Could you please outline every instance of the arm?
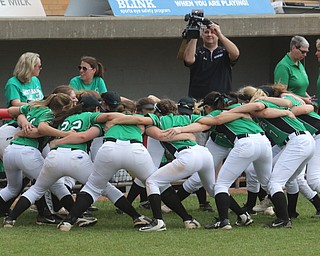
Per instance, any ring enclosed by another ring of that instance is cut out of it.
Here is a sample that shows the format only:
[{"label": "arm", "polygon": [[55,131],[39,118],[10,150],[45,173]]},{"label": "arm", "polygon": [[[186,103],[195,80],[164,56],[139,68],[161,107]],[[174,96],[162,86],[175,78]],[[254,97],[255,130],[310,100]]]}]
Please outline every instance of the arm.
[{"label": "arm", "polygon": [[52,148],[62,144],[77,144],[84,143],[88,141],[92,140],[97,137],[98,137],[100,133],[100,129],[97,127],[94,126],[83,132],[81,132],[73,133],[63,138],[51,141],[50,144],[50,148]]},{"label": "arm", "polygon": [[[21,114],[17,117],[17,122],[20,127],[21,127],[22,131],[25,135],[28,135],[30,131],[32,131],[34,127],[30,122],[29,123],[25,115]],[[39,137],[41,137],[40,135]],[[38,131],[37,132],[38,134]]]},{"label": "arm", "polygon": [[229,110],[228,112],[241,113],[250,113],[256,111],[260,111],[266,108],[264,104],[260,102],[253,102],[255,103],[250,103],[239,106]]},{"label": "arm", "polygon": [[251,112],[252,115],[256,117],[261,118],[269,119],[276,118],[284,116],[289,116],[287,117],[294,118],[295,120],[295,116],[291,111],[287,110],[284,110],[272,108],[266,108],[266,109],[259,111]]},{"label": "arm", "polygon": [[191,39],[188,43],[184,52],[183,58],[185,63],[189,66],[193,64],[195,61],[195,56],[197,44],[197,39]]},{"label": "arm", "polygon": [[21,114],[20,109],[20,107],[12,107],[8,108],[8,113],[9,113],[11,117],[15,118],[19,116]]},{"label": "arm", "polygon": [[104,123],[108,121],[110,121],[116,118],[118,118],[124,116],[124,114],[120,113],[112,112],[114,113],[102,113],[97,116],[96,121],[96,122],[100,123]]},{"label": "arm", "polygon": [[108,123],[112,123],[113,125],[120,124],[125,124],[142,125],[153,125],[153,122],[151,118],[150,117],[136,116],[130,116],[122,115],[121,117],[115,118],[111,120],[109,121],[111,122],[107,122],[107,127],[109,127]]},{"label": "arm", "polygon": [[295,116],[297,116],[305,114],[309,114],[310,112],[314,111],[314,109],[313,105],[307,104],[306,105],[296,106],[292,108],[292,111]]},{"label": "arm", "polygon": [[229,54],[229,58],[231,62],[232,62],[238,59],[240,54],[238,47],[230,40],[225,36],[222,33],[219,25],[215,23],[212,23],[210,27],[212,28],[213,27],[220,42],[222,44]]},{"label": "arm", "polygon": [[282,107],[291,108],[292,106],[292,102],[288,99],[273,97],[263,97],[259,99],[264,100],[272,103]]},{"label": "arm", "polygon": [[37,138],[43,137],[43,135],[39,134],[39,133],[37,128],[34,128],[30,129],[27,133],[22,130],[17,132],[14,136],[15,139],[19,137]]},{"label": "arm", "polygon": [[40,122],[38,126],[38,132],[43,136],[60,137],[64,137],[74,132],[73,130],[66,132],[56,129],[52,127],[46,122]]},{"label": "arm", "polygon": [[191,140],[195,141],[195,136],[191,133],[182,133],[174,135],[170,137],[167,136],[165,132],[166,131],[161,130],[157,127],[155,126],[153,126],[146,129],[146,134],[151,137],[157,140],[162,141],[168,141],[187,140]]},{"label": "arm", "polygon": [[239,113],[235,112],[236,113],[231,112],[227,111],[229,112],[224,112],[217,116],[211,117],[205,117],[201,118],[198,122],[201,124],[208,125],[208,126],[219,125],[230,122],[243,117],[248,119],[248,115],[243,113]]}]

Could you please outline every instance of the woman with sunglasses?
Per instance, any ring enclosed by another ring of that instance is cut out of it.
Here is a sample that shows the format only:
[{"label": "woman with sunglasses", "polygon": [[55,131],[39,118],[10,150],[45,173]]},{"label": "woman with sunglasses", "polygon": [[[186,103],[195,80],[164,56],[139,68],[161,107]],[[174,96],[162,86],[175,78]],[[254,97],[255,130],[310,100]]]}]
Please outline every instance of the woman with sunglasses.
[{"label": "woman with sunglasses", "polygon": [[96,58],[89,56],[84,56],[81,58],[81,62],[78,67],[80,75],[75,77],[71,79],[69,84],[76,90],[78,91],[85,90],[92,90],[97,92],[101,94],[108,91],[107,90],[106,85],[103,78],[104,69],[103,65],[99,62],[98,62]]},{"label": "woman with sunglasses", "polygon": [[274,72],[274,83],[276,84],[280,83],[286,85],[286,89],[299,96],[307,103],[312,104],[311,99],[307,92],[309,84],[309,80],[304,66],[301,62],[306,56],[309,51],[309,43],[304,37],[300,36],[295,36],[291,38],[290,47],[290,52],[286,54],[276,66]]}]

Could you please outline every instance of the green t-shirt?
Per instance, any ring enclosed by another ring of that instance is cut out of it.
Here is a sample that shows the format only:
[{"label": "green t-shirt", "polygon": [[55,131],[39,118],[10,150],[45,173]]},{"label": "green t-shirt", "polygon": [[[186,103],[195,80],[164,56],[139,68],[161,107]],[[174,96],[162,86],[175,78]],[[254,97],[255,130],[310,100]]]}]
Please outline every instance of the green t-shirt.
[{"label": "green t-shirt", "polygon": [[89,84],[85,84],[79,75],[70,80],[70,86],[74,88],[76,91],[87,90],[92,90],[97,92],[100,94],[108,91],[107,90],[104,80],[100,77],[93,77],[92,82]]},{"label": "green t-shirt", "polygon": [[[28,105],[24,105],[20,107],[20,112],[25,115],[27,119],[36,129],[41,122],[46,122],[50,124],[54,118],[54,115],[51,109],[47,107],[31,107]],[[11,143],[21,145],[30,146],[36,148],[42,147],[45,142],[42,141],[46,138],[45,137],[39,138],[38,139],[34,138],[23,137],[19,137],[17,138],[12,140]]]},{"label": "green t-shirt", "polygon": [[22,102],[26,103],[37,100],[42,100],[44,96],[40,82],[38,78],[34,76],[32,77],[30,82],[24,84],[20,82],[18,78],[14,76],[9,79],[5,87],[5,95],[7,102],[7,107],[11,107],[11,101],[17,99],[18,99]]},{"label": "green t-shirt", "polygon": [[[170,128],[186,126],[192,123],[194,123],[204,117],[200,115],[198,115],[192,114],[191,116],[187,115],[175,115],[171,114],[164,116],[159,117],[155,114],[148,114],[153,121],[153,124],[159,128],[163,130]],[[191,140],[180,140],[178,141],[166,142],[175,148],[176,149],[178,149],[187,146],[192,146],[197,145],[197,143]]]},{"label": "green t-shirt", "polygon": [[[310,113],[297,116],[297,119],[302,122],[305,127],[312,135],[320,131],[320,115],[313,111],[310,112]],[[282,97],[288,99],[293,103],[293,106],[301,106],[302,104],[297,100],[293,97],[289,95]]]},{"label": "green t-shirt", "polygon": [[140,141],[142,144],[142,132],[140,128],[136,125],[128,125],[126,124],[122,125],[118,124],[113,126],[105,132],[104,137],[105,138],[112,138],[121,140],[125,141],[132,140]]},{"label": "green t-shirt", "polygon": [[293,60],[289,57],[289,54],[286,54],[284,58],[276,65],[274,72],[274,82],[275,84],[279,83],[287,85],[287,90],[292,92],[302,97],[306,97],[306,92],[309,85],[309,81],[308,76],[304,67],[300,61],[299,60],[298,65],[295,64]]},{"label": "green t-shirt", "polygon": [[[268,137],[269,138],[276,144],[282,147],[285,143],[286,138],[287,140],[288,135],[295,131],[306,131],[306,129],[303,124],[302,122],[297,119],[294,119],[287,116],[283,116],[281,117],[269,119],[265,118],[256,118],[256,119],[258,123],[263,129]],[[268,108],[282,109],[286,109],[270,102],[261,100],[256,101],[261,102]]]},{"label": "green t-shirt", "polygon": [[[211,130],[224,134],[228,141],[232,143],[233,143],[236,136],[242,134],[257,134],[263,132],[263,129],[252,120],[244,118],[240,118],[221,125],[216,126],[212,126]],[[215,111],[210,112],[208,116],[216,116],[220,115],[223,111],[224,110],[213,110]],[[235,105],[229,107],[233,108],[240,105],[241,104],[237,104]]]},{"label": "green t-shirt", "polygon": [[[77,132],[83,132],[87,130],[91,127],[93,126],[97,126],[100,130],[101,136],[103,132],[102,126],[103,128],[103,124],[99,123],[96,122],[97,117],[102,113],[98,112],[82,112],[84,113],[76,114],[67,117],[59,126],[58,129],[62,131],[68,131],[73,130]],[[73,144],[62,144],[57,147],[65,148],[68,148],[79,149],[87,152],[88,148],[88,146],[87,142],[83,142],[85,143]]]}]

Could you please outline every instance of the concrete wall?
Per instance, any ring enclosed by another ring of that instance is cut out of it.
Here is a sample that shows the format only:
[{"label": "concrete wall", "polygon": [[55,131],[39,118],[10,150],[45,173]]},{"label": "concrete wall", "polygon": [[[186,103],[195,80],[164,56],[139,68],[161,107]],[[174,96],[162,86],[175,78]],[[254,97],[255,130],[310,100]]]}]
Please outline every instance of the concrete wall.
[{"label": "concrete wall", "polygon": [[[161,97],[169,97],[175,100],[187,94],[189,77],[188,69],[176,57],[180,45],[181,39],[134,39],[130,40],[120,39],[113,40],[35,40],[13,41],[0,41],[0,51],[2,60],[0,64],[0,107],[5,107],[5,100],[3,94],[7,79],[11,77],[15,64],[22,53],[28,51],[38,52],[41,56],[43,68],[39,77],[45,93],[50,93],[55,86],[62,84],[67,84],[72,77],[78,74],[77,66],[82,55],[89,55],[97,57],[105,67],[105,80],[109,90],[115,90],[127,97],[135,99],[151,94]],[[257,85],[271,83],[273,79],[273,70],[277,62],[282,58],[289,48],[290,37],[251,37],[249,38],[231,38],[240,48],[241,56],[234,70],[234,80],[233,85],[234,89],[250,84]],[[309,94],[314,94],[316,90],[316,81],[318,73],[318,65],[315,55],[315,36],[306,37],[310,43],[310,52],[306,58],[305,64],[310,80]]]}]

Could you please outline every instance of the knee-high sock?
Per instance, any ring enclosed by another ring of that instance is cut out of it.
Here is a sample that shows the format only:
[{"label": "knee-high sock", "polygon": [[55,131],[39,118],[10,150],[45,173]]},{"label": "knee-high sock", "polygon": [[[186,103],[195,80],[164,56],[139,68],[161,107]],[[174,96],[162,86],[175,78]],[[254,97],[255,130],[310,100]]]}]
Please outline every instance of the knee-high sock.
[{"label": "knee-high sock", "polygon": [[244,213],[245,211],[245,210],[241,208],[234,198],[230,195],[229,197],[230,201],[229,208],[239,216],[240,215]]},{"label": "knee-high sock", "polygon": [[153,215],[154,218],[157,219],[163,219],[161,211],[161,196],[158,194],[152,194],[148,196],[148,200],[149,200]]},{"label": "knee-high sock", "polygon": [[185,208],[181,202],[175,190],[171,187],[170,187],[164,191],[161,195],[161,198],[164,203],[177,214],[181,217],[183,221],[189,220],[193,218],[187,213],[187,212]]},{"label": "knee-high sock", "polygon": [[261,202],[267,195],[267,192],[263,189],[262,188],[260,185],[260,189],[258,193],[258,197]]},{"label": "knee-high sock", "polygon": [[215,197],[216,204],[219,216],[219,220],[222,221],[226,219],[228,219],[228,211],[230,204],[230,197],[228,193],[218,193]]},{"label": "knee-high sock", "polygon": [[202,205],[200,204],[205,204],[206,202],[207,197],[207,193],[205,189],[203,188],[205,187],[201,187],[200,189],[195,192],[197,196],[199,204]]},{"label": "knee-high sock", "polygon": [[283,220],[289,220],[286,197],[284,193],[282,192],[276,192],[271,198],[271,200],[275,208],[275,212],[277,217]]},{"label": "knee-high sock", "polygon": [[140,192],[140,202],[143,202],[148,201],[147,193],[145,188],[144,187],[143,191]]},{"label": "knee-high sock", "polygon": [[60,201],[61,205],[70,212],[74,204],[74,200],[71,194],[69,195],[67,195],[63,197]]},{"label": "knee-high sock", "polygon": [[245,208],[249,210],[250,210],[256,205],[256,201],[258,196],[258,193],[256,193],[248,191],[247,196],[247,202],[245,204]]},{"label": "knee-high sock", "polygon": [[190,195],[191,194],[187,192],[183,187],[182,185],[181,187],[178,191],[177,194],[180,199],[180,201],[182,201]]},{"label": "knee-high sock", "polygon": [[131,203],[135,200],[137,196],[145,191],[146,190],[142,187],[141,187],[134,182],[133,182],[131,187],[127,196],[127,200]]},{"label": "knee-high sock", "polygon": [[73,225],[79,217],[87,210],[94,201],[90,194],[89,194],[85,192],[80,192],[77,196],[76,200],[72,208],[69,212],[69,215],[65,218],[72,221],[71,222]]},{"label": "knee-high sock", "polygon": [[290,217],[292,213],[294,215],[295,215],[297,211],[296,210],[297,204],[299,193],[299,192],[295,194],[288,194],[287,192],[288,208],[288,213]]},{"label": "knee-high sock", "polygon": [[14,220],[15,220],[26,210],[31,206],[31,203],[26,197],[22,196],[20,198],[11,212],[10,211],[9,217]]},{"label": "knee-high sock", "polygon": [[115,206],[125,213],[129,215],[133,219],[135,219],[141,215],[135,210],[135,209],[132,205],[127,199],[125,196],[123,196],[115,202]]},{"label": "knee-high sock", "polygon": [[319,211],[320,213],[320,199],[317,193],[311,200],[310,198],[310,201],[313,205],[318,213]]}]

